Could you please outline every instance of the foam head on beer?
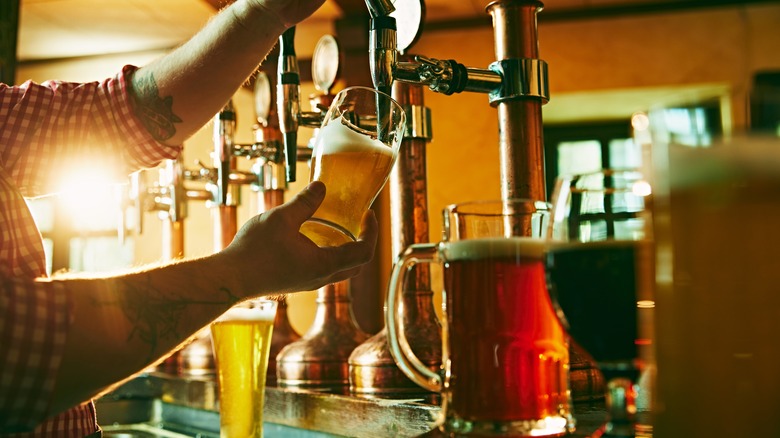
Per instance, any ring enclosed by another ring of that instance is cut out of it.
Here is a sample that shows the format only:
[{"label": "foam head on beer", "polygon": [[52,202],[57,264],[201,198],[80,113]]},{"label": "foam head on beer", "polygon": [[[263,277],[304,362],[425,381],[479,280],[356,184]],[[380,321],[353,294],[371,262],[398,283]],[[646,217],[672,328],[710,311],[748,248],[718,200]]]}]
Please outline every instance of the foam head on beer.
[{"label": "foam head on beer", "polygon": [[542,259],[546,250],[546,241],[541,239],[528,237],[516,237],[510,238],[493,237],[489,238],[472,239],[452,242],[447,243],[445,251],[446,257],[449,261],[460,260],[468,260],[483,259],[489,257],[520,257],[532,259]]},{"label": "foam head on beer", "polygon": [[320,246],[336,246],[355,240],[360,231],[361,219],[389,177],[397,153],[395,149],[376,139],[372,134],[354,126],[343,117],[331,120],[322,127],[317,135],[312,165],[311,180],[318,180],[324,183],[327,189],[325,198],[313,217],[301,226],[301,232],[307,236]]},{"label": "foam head on beer", "polygon": [[320,130],[317,136],[317,145],[315,148],[315,152],[317,159],[322,155],[350,152],[370,152],[384,154],[392,156],[393,152],[391,148],[376,138],[376,134],[364,131],[353,124],[343,116],[338,119],[331,121]]},{"label": "foam head on beer", "polygon": [[243,305],[238,305],[231,308],[220,316],[213,322],[244,321],[254,322],[267,321],[274,321],[276,311],[275,307],[270,306],[262,307],[247,307]]}]

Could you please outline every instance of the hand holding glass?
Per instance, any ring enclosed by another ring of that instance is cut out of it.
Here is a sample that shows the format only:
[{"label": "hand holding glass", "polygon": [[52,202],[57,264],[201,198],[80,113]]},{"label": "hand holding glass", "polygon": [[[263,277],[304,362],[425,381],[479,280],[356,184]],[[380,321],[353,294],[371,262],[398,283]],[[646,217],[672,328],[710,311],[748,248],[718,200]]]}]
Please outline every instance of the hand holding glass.
[{"label": "hand holding glass", "polygon": [[362,218],[386,182],[397,157],[406,128],[405,113],[402,107],[389,96],[371,88],[361,87],[351,87],[338,92],[326,115],[316,138],[312,157],[310,181],[322,181],[326,187],[326,195],[324,201],[312,217],[302,225],[300,231],[320,246],[336,246],[355,240],[359,233]]}]

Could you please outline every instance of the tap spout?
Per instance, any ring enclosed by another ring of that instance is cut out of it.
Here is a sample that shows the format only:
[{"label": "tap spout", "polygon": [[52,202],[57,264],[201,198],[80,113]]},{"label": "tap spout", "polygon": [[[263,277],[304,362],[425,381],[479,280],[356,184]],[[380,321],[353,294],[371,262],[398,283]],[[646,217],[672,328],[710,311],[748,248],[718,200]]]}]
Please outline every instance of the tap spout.
[{"label": "tap spout", "polygon": [[288,182],[296,181],[297,145],[298,119],[300,112],[299,101],[300,87],[300,77],[298,63],[294,47],[295,27],[291,27],[280,36],[280,51],[278,67],[277,100],[280,129],[283,134],[284,151],[286,167],[286,177]]},{"label": "tap spout", "polygon": [[236,115],[232,100],[230,100],[217,115],[214,127],[214,160],[217,168],[216,201],[219,205],[228,205],[228,188],[235,131],[236,131]]},{"label": "tap spout", "polygon": [[397,60],[397,29],[395,17],[385,16],[370,19],[369,51],[369,55],[371,63],[370,68],[373,84],[376,89],[390,95],[391,93],[394,74],[394,70]]}]

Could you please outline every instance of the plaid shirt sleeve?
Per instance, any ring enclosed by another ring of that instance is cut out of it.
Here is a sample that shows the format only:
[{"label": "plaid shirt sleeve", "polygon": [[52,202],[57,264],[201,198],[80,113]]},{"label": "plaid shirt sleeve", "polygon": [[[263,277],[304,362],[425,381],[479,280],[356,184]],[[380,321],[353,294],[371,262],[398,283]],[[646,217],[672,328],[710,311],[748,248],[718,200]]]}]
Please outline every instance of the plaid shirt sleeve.
[{"label": "plaid shirt sleeve", "polygon": [[0,166],[7,172],[21,192],[26,195],[48,193],[55,189],[64,171],[89,163],[98,163],[103,169],[111,171],[117,178],[124,178],[132,171],[147,167],[154,167],[164,159],[175,158],[181,151],[181,146],[167,146],[156,141],[142,125],[133,111],[127,89],[130,78],[137,68],[133,66],[125,66],[120,74],[102,82],[80,83],[49,81],[39,84],[29,81],[15,88],[0,84]]},{"label": "plaid shirt sleeve", "polygon": [[93,403],[87,403],[48,419],[50,402],[72,319],[72,301],[68,292],[59,284],[45,280],[45,257],[40,235],[22,195],[43,193],[56,185],[60,171],[79,161],[112,169],[118,177],[138,168],[155,166],[164,159],[177,157],[181,147],[163,145],[152,138],[133,113],[126,87],[135,67],[126,66],[118,76],[102,82],[80,84],[54,81],[37,84],[29,82],[15,88],[0,84],[0,435],[15,433],[14,437],[83,437],[98,430]]}]

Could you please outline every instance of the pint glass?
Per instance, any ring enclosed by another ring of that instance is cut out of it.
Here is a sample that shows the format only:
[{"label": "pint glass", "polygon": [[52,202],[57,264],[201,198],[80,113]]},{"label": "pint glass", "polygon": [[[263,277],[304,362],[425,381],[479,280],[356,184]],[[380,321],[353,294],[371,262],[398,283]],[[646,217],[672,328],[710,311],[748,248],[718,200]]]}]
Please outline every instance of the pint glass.
[{"label": "pint glass", "polygon": [[263,424],[262,415],[264,404],[264,393],[269,354],[277,302],[270,300],[254,300],[249,306],[241,305],[232,308],[211,324],[211,328],[219,389],[220,433],[221,438],[240,438],[251,437],[258,438],[263,436]]},{"label": "pint glass", "polygon": [[[566,335],[556,317],[546,289],[544,258],[546,242],[541,238],[549,218],[549,205],[540,201],[510,200],[478,202],[451,205],[444,210],[444,241],[437,244],[415,244],[406,249],[397,261],[392,271],[386,307],[386,321],[391,352],[399,366],[409,378],[425,388],[442,393],[443,413],[439,428],[443,431],[460,435],[499,436],[562,436],[574,425],[569,411],[568,368],[568,347]],[[412,353],[404,334],[399,306],[400,291],[410,268],[421,262],[440,263],[443,267],[443,375],[429,371]]]},{"label": "pint glass", "polygon": [[355,240],[360,231],[361,219],[385,184],[397,157],[399,148],[404,136],[406,123],[405,111],[389,96],[372,88],[360,87],[349,87],[336,94],[316,137],[312,155],[310,181],[323,181],[327,190],[324,201],[312,217],[302,225],[300,231],[320,246],[335,246]]}]

